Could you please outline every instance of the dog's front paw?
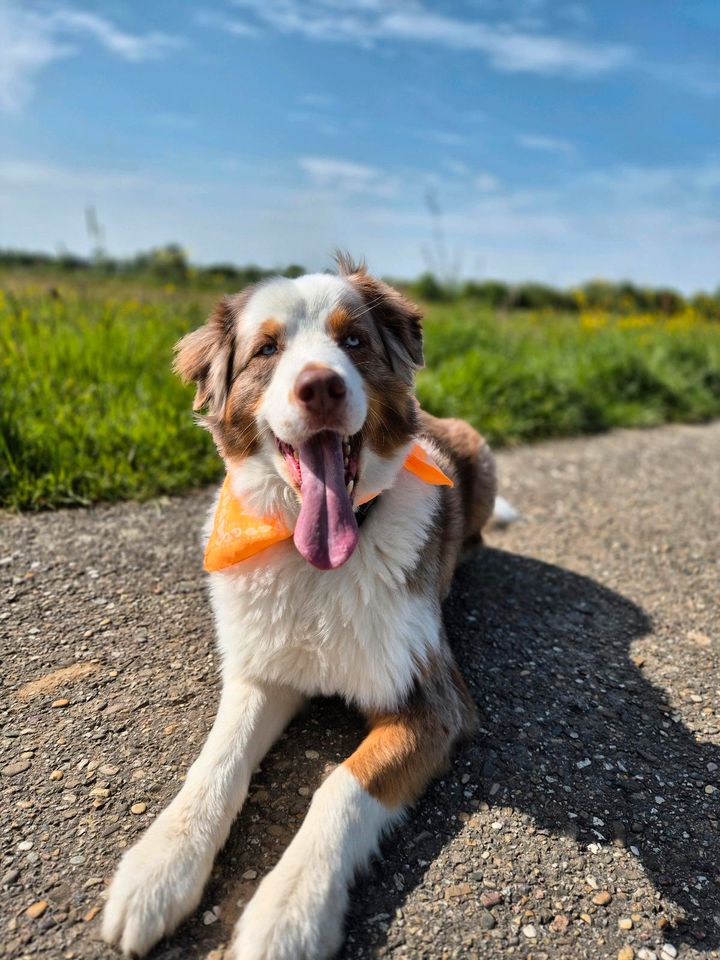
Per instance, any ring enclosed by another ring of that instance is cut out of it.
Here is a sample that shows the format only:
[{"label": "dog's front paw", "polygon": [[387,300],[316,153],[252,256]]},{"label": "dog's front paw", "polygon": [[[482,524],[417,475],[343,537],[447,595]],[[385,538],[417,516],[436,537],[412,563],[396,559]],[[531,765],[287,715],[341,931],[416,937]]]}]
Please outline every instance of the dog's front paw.
[{"label": "dog's front paw", "polygon": [[238,922],[233,941],[226,954],[226,960],[324,960],[333,956],[341,945],[343,933],[343,921],[348,899],[344,883],[326,875],[322,876],[323,871],[296,864],[287,866],[281,862],[263,881]]},{"label": "dog's front paw", "polygon": [[182,832],[180,824],[170,810],[166,810],[122,859],[111,884],[103,917],[102,936],[109,943],[119,946],[125,955],[142,956],[159,940],[174,929],[199,903],[205,882],[212,866],[212,853],[200,849]]}]

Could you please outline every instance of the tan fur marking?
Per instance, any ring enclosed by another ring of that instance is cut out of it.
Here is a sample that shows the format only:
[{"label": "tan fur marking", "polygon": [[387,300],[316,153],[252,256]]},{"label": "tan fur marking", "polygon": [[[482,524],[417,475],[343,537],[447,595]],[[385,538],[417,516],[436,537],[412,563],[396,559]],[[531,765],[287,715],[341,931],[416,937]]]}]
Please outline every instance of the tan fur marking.
[{"label": "tan fur marking", "polygon": [[371,732],[344,764],[365,790],[386,806],[396,807],[411,803],[421,794],[429,782],[447,767],[452,750],[458,739],[471,733],[475,725],[475,708],[447,645],[442,648],[423,668],[406,706],[401,712],[371,717]]},{"label": "tan fur marking", "polygon": [[363,438],[379,456],[390,458],[405,443],[414,437],[417,431],[416,407],[412,395],[404,385],[386,374],[384,388],[379,386],[372,376],[366,376],[366,385],[368,400],[368,415],[363,430]]},{"label": "tan fur marking", "polygon": [[284,324],[279,321],[274,317],[270,317],[263,321],[259,328],[262,335],[277,341],[284,339],[285,328]]},{"label": "tan fur marking", "polygon": [[381,719],[356,751],[345,761],[345,765],[360,783],[365,790],[386,806],[395,807],[410,803],[419,796],[429,780],[438,772],[438,759],[432,751],[424,755],[420,749],[418,731],[412,717],[400,716]]},{"label": "tan fur marking", "polygon": [[333,311],[327,318],[327,325],[329,334],[338,341],[350,332],[350,328],[353,322],[353,317],[349,310],[344,306],[340,306]]},{"label": "tan fur marking", "polygon": [[422,434],[429,436],[437,445],[443,455],[449,459],[456,484],[452,491],[463,516],[464,546],[468,548],[482,543],[481,531],[492,513],[496,491],[496,480],[494,459],[486,440],[464,420],[449,418],[439,419],[421,410],[420,415],[420,427]]},{"label": "tan fur marking", "polygon": [[252,455],[260,448],[261,442],[257,427],[256,413],[262,401],[274,369],[273,357],[268,357],[249,364],[234,379],[226,405],[221,425],[216,428],[216,438],[223,454],[236,460]]}]

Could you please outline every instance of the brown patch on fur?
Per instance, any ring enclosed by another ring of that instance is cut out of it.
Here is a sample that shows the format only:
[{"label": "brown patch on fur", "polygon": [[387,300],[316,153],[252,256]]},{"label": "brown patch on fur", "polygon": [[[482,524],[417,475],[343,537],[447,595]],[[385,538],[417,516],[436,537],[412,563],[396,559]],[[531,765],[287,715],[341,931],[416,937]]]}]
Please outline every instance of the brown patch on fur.
[{"label": "brown patch on fur", "polygon": [[228,366],[232,359],[235,337],[235,303],[233,298],[224,297],[217,304],[205,325],[183,337],[175,347],[174,371],[186,382],[194,381],[198,387],[192,409],[198,410],[206,406],[217,410],[224,402],[228,376]]},{"label": "brown patch on fur", "polygon": [[426,596],[435,591],[443,601],[449,592],[456,567],[466,552],[482,544],[482,530],[492,512],[496,490],[496,482],[494,458],[487,443],[470,425],[460,420],[435,418],[425,412],[419,411],[420,435],[430,439],[438,452],[436,458],[441,469],[454,480],[454,487],[441,487],[439,506],[433,518],[427,539],[414,568],[407,577],[408,588],[415,593]]},{"label": "brown patch on fur", "polygon": [[347,254],[337,253],[336,258],[340,275],[347,279],[362,298],[367,312],[372,315],[383,341],[391,367],[400,376],[412,384],[414,368],[423,366],[422,310],[391,286],[369,274],[364,263],[356,265]]},{"label": "brown patch on fur", "polygon": [[476,724],[475,707],[444,639],[442,648],[425,666],[404,708],[399,712],[371,717],[371,731],[359,747],[345,762],[345,766],[371,795],[387,806],[396,807],[411,803],[421,794],[429,782],[447,767],[453,748],[461,738],[472,734]]},{"label": "brown patch on fur", "polygon": [[216,424],[213,431],[222,454],[227,458],[242,459],[255,453],[260,449],[261,441],[257,431],[256,414],[272,375],[274,365],[270,358],[264,358],[264,364],[249,372],[247,368],[235,378],[225,408],[221,423]]},{"label": "brown patch on fur", "polygon": [[347,349],[348,356],[356,366],[364,380],[368,401],[368,416],[362,431],[362,438],[378,455],[389,458],[403,445],[415,436],[418,430],[417,404],[414,398],[414,369],[422,363],[422,336],[419,310],[392,288],[370,276],[364,266],[358,266],[341,253],[337,258],[341,274],[347,278],[362,299],[363,309],[339,307],[328,317],[328,330],[340,345],[349,334],[358,335],[359,346]]},{"label": "brown patch on fur", "polygon": [[468,549],[482,542],[482,530],[492,514],[497,487],[494,457],[487,443],[481,435],[463,420],[451,418],[440,419],[420,410],[420,425],[421,433],[431,439],[450,463],[455,483],[453,490],[458,498],[458,506],[462,513],[464,534],[463,548]]},{"label": "brown patch on fur", "polygon": [[417,413],[414,399],[405,386],[387,377],[383,386],[381,377],[376,378],[367,372],[366,381],[368,404],[368,415],[362,430],[363,443],[367,443],[378,455],[389,459],[401,446],[413,438],[417,432]]},{"label": "brown patch on fur", "polygon": [[260,335],[268,340],[272,340],[279,343],[285,340],[285,325],[274,317],[270,317],[263,321],[259,328]]},{"label": "brown patch on fur", "polygon": [[339,342],[351,332],[352,332],[353,316],[349,309],[343,306],[340,306],[330,313],[327,319],[327,325],[329,334]]},{"label": "brown patch on fur", "polygon": [[280,346],[284,337],[284,326],[273,317],[266,319],[250,342],[243,343],[240,333],[242,311],[252,294],[252,287],[235,296],[222,298],[205,325],[182,339],[176,348],[175,370],[185,381],[194,380],[198,385],[193,409],[207,408],[207,413],[201,420],[211,432],[222,456],[237,459],[246,457],[257,451],[261,441],[257,434],[255,415],[272,375],[278,355],[265,357],[257,355],[265,343],[274,342]]},{"label": "brown patch on fur", "polygon": [[[261,439],[257,431],[256,415],[273,375],[285,338],[285,325],[274,318],[267,318],[261,325],[251,340],[239,346],[233,381],[230,389],[221,424],[215,428],[216,439],[223,455],[234,460],[242,459],[255,453],[260,449]],[[278,353],[264,357],[260,352],[265,345],[271,343],[278,345]]]}]

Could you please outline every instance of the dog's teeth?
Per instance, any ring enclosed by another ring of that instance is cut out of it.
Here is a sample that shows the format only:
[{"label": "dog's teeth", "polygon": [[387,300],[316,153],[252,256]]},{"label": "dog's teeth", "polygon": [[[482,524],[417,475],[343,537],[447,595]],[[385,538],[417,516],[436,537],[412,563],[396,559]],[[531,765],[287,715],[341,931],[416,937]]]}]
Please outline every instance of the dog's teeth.
[{"label": "dog's teeth", "polygon": [[352,494],[354,487],[354,481],[352,478],[347,484],[346,488],[349,495]]}]

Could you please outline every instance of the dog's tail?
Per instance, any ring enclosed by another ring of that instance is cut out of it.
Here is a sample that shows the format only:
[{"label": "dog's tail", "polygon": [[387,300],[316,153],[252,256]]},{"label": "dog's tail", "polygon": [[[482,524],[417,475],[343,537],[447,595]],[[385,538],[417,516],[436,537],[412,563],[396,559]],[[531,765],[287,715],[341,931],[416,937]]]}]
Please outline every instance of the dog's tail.
[{"label": "dog's tail", "polygon": [[503,497],[499,495],[495,497],[493,512],[490,519],[491,526],[499,527],[506,527],[521,519],[521,515],[510,502]]}]

